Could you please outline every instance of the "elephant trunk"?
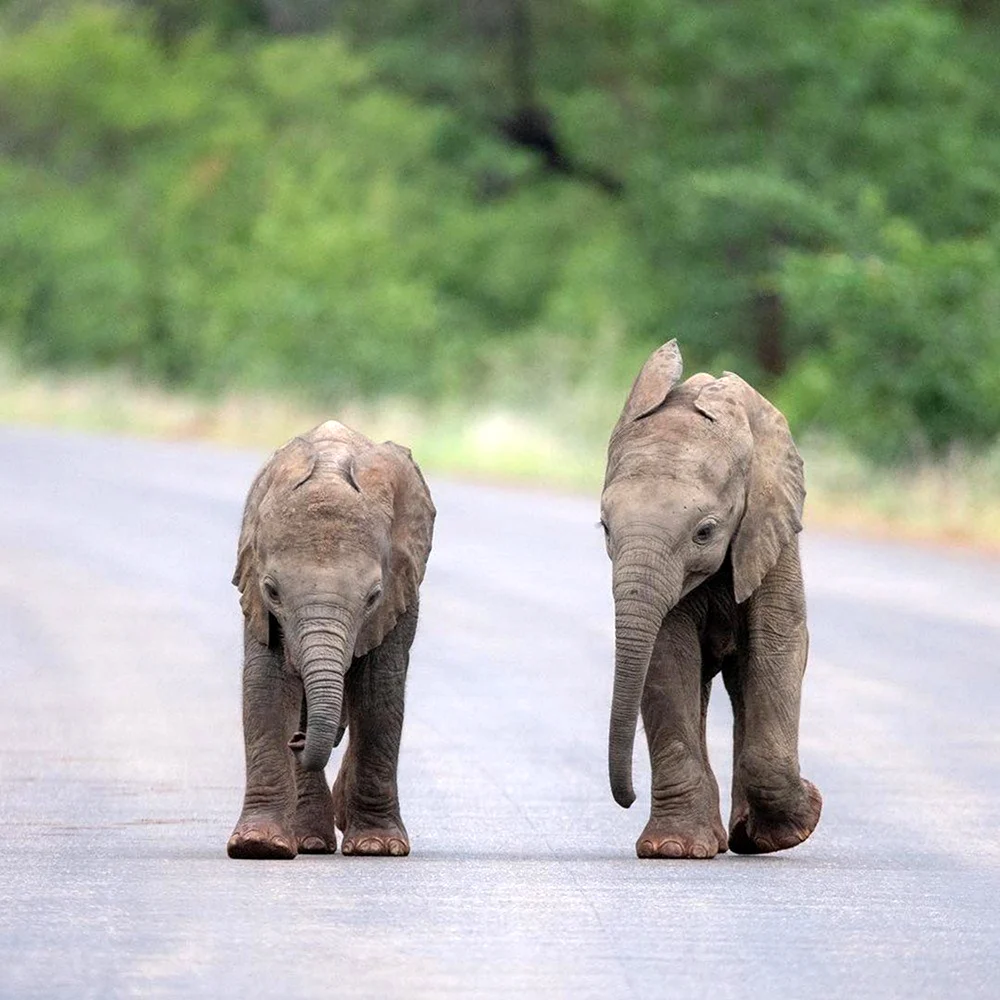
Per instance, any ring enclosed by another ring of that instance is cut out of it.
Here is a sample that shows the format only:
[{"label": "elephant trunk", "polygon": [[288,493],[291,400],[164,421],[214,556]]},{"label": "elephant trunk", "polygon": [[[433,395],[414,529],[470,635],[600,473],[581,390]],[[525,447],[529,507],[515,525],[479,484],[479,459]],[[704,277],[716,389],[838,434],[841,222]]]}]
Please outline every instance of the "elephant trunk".
[{"label": "elephant trunk", "polygon": [[354,631],[346,617],[327,613],[320,617],[300,617],[297,630],[297,661],[305,693],[307,720],[304,745],[299,760],[305,771],[320,771],[325,767],[342,731],[341,720],[343,709],[345,673],[352,659]]},{"label": "elephant trunk", "polygon": [[664,617],[680,598],[682,586],[682,573],[668,569],[670,563],[644,540],[630,547],[621,548],[615,555],[613,574],[616,646],[614,683],[609,738],[609,775],[613,797],[620,806],[627,809],[635,799],[632,778],[632,762],[636,729],[643,690],[656,638]]}]

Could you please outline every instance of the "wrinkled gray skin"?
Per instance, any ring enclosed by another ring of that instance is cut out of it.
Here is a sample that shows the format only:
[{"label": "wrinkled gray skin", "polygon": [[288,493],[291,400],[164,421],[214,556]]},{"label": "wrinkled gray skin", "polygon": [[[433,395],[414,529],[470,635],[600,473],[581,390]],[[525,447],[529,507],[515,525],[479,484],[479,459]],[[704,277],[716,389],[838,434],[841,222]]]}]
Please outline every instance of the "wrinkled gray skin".
[{"label": "wrinkled gray skin", "polygon": [[[431,545],[435,512],[426,484],[407,450],[389,442],[380,445],[332,420],[281,447],[259,472],[246,501],[234,582],[240,591],[244,622],[243,717],[246,760],[246,788],[243,809],[227,848],[233,858],[293,858],[298,853],[333,853],[337,845],[335,826],[343,830],[343,854],[406,855],[410,846],[399,808],[396,779],[409,651],[416,629],[419,589]],[[350,740],[331,794],[323,770],[347,727]]]},{"label": "wrinkled gray skin", "polygon": [[[600,514],[613,567],[616,637],[615,677],[609,741],[609,774],[614,799],[626,809],[633,802],[632,757],[638,714],[642,714],[652,765],[651,816],[635,847],[640,858],[709,858],[728,848],[740,853],[763,853],[792,847],[806,839],[818,823],[822,800],[817,788],[800,777],[798,753],[800,690],[809,645],[797,539],[804,496],[802,464],[782,415],[739,377],[728,372],[719,380],[701,373],[680,384],[681,358],[675,340],[653,352],[637,378],[611,439]],[[734,709],[734,769],[729,833],[721,823],[718,787],[707,757],[705,722],[712,679],[721,672]]]}]

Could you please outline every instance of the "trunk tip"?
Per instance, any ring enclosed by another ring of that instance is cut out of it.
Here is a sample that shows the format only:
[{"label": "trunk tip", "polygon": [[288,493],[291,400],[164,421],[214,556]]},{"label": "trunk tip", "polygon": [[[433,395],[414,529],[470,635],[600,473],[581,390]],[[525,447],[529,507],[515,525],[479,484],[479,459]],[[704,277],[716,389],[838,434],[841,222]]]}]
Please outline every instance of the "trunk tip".
[{"label": "trunk tip", "polygon": [[627,810],[634,802],[636,798],[630,774],[624,778],[612,776],[611,783],[611,788],[614,799],[618,805]]},{"label": "trunk tip", "polygon": [[329,759],[329,754],[325,758],[321,755],[312,756],[304,754],[300,759],[301,767],[308,772],[316,772],[324,770]]},{"label": "trunk tip", "polygon": [[306,746],[302,751],[294,751],[302,768],[306,771],[312,772],[324,770],[328,762],[331,755],[331,749],[324,750]]},{"label": "trunk tip", "polygon": [[614,799],[618,805],[627,810],[634,802],[636,798],[634,791],[630,788],[626,790],[613,790]]},{"label": "trunk tip", "polygon": [[624,809],[630,808],[636,798],[633,783],[632,760],[633,745],[631,740],[627,740],[627,747],[623,749],[614,735],[614,721],[612,727],[612,735],[609,748],[608,766],[609,782],[613,797],[616,803]]}]

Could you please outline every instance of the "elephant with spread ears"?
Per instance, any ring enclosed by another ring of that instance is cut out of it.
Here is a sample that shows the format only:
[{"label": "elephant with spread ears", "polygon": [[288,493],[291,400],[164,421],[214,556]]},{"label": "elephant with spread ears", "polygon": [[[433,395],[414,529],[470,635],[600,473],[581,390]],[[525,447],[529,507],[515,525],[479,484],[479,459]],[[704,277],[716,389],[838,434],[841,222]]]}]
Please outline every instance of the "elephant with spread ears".
[{"label": "elephant with spread ears", "polygon": [[[247,783],[242,812],[227,846],[233,858],[294,858],[297,853],[333,853],[337,847],[335,827],[343,831],[343,854],[408,855],[409,841],[400,813],[396,775],[403,717],[405,679],[418,616],[418,591],[431,547],[435,509],[423,478],[409,451],[390,442],[378,445],[336,421],[328,421],[282,446],[260,470],[247,496],[233,582],[239,589],[244,621],[243,717]],[[349,741],[331,793],[323,769],[347,729]]]},{"label": "elephant with spread ears", "polygon": [[[638,716],[642,716],[652,767],[651,815],[635,846],[640,858],[710,858],[724,850],[754,855],[789,848],[806,840],[818,823],[822,802],[818,789],[800,775],[798,740],[801,688],[809,639],[798,543],[805,492],[802,462],[781,413],[737,375],[697,374],[681,383],[682,361],[676,341],[669,341],[650,355],[635,381],[610,440],[600,514],[612,571],[615,618],[615,664],[609,740],[609,772],[613,798],[626,809],[633,802],[632,759]],[[734,718],[732,804],[728,832],[721,822],[718,787],[706,751],[706,717],[712,680],[720,672],[732,703]]]}]

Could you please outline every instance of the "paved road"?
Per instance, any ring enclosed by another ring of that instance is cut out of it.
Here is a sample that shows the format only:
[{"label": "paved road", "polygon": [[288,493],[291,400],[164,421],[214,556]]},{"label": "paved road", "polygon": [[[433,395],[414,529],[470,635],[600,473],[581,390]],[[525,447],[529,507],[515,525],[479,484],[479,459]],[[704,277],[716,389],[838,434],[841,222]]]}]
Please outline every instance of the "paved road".
[{"label": "paved road", "polygon": [[[414,852],[407,860],[326,857],[256,863],[228,861],[223,848],[240,805],[238,608],[230,577],[241,497],[261,456],[188,445],[150,444],[0,428],[0,996],[6,997],[512,997],[1000,997],[1000,564],[971,556],[806,534],[805,554],[813,643],[803,714],[803,769],[825,793],[824,817],[812,841],[782,856],[640,863],[632,855],[649,794],[626,813],[614,805],[606,784],[605,743],[613,645],[608,573],[593,502],[433,481],[439,519],[410,674],[400,791]],[[721,697],[713,707],[711,743],[721,785],[728,783],[727,709]],[[635,787],[649,781],[640,752]]]}]

